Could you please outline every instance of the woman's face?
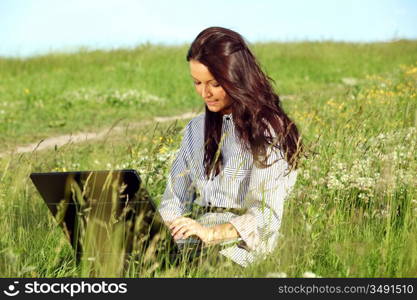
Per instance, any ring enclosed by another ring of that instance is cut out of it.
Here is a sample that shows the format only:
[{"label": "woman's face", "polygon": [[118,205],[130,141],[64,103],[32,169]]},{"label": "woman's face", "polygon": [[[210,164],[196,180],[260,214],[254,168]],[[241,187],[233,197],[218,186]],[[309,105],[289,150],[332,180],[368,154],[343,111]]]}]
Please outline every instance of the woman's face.
[{"label": "woman's face", "polygon": [[209,110],[213,112],[219,112],[222,114],[229,114],[231,111],[231,105],[232,103],[229,97],[224,90],[219,84],[209,71],[207,67],[201,63],[195,60],[190,60],[189,63],[191,76],[192,76],[197,93],[201,95],[205,102]]}]

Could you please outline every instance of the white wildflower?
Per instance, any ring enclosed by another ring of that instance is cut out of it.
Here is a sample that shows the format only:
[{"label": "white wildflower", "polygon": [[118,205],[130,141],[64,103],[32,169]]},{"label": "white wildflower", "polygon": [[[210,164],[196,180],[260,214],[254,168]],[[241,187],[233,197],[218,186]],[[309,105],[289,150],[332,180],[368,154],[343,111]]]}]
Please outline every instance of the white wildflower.
[{"label": "white wildflower", "polygon": [[289,276],[284,272],[271,272],[265,275],[266,278],[285,278]]},{"label": "white wildflower", "polygon": [[308,272],[304,272],[304,275],[303,273],[302,277],[307,278],[320,278],[322,277],[310,271],[306,271]]},{"label": "white wildflower", "polygon": [[343,78],[340,80],[344,83],[343,84],[350,86],[354,86],[358,84],[358,80],[356,78],[346,77],[347,78]]},{"label": "white wildflower", "polygon": [[331,176],[333,177],[328,178],[328,180],[327,184],[328,188],[336,190],[343,189],[344,187],[344,186],[335,176]]}]

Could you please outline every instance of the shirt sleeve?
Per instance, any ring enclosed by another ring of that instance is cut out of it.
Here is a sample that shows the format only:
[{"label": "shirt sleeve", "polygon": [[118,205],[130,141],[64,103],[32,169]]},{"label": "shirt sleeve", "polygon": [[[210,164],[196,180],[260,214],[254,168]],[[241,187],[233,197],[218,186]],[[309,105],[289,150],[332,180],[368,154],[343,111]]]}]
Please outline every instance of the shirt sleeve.
[{"label": "shirt sleeve", "polygon": [[191,130],[192,119],[186,126],[180,148],[176,155],[167,179],[167,185],[158,209],[165,222],[171,221],[185,214],[191,210],[190,205],[192,204],[194,191],[190,174],[188,145],[189,145]]},{"label": "shirt sleeve", "polygon": [[271,252],[275,248],[282,217],[283,213],[284,201],[292,189],[295,183],[297,175],[297,170],[287,170],[288,164],[279,149],[268,146],[267,153],[269,156],[267,162],[269,166],[273,161],[277,161],[267,168],[259,168],[254,164],[252,169],[247,196],[245,199],[245,205],[248,210],[245,214],[233,218],[230,222],[236,229],[242,238],[244,245],[248,250],[263,253]]}]

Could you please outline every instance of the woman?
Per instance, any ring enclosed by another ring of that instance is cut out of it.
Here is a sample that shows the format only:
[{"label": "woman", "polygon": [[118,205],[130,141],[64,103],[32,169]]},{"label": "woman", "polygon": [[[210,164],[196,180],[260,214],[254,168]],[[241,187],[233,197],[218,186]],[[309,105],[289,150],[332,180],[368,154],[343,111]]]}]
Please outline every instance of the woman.
[{"label": "woman", "polygon": [[218,27],[210,27],[201,32],[192,43],[187,55],[191,74],[197,92],[205,101],[205,112],[191,120],[186,126],[181,147],[174,161],[167,181],[167,185],[159,210],[177,242],[183,242],[190,237],[197,237],[206,245],[222,245],[220,253],[243,266],[247,266],[257,258],[269,253],[275,248],[283,210],[284,201],[296,181],[296,170],[301,146],[299,133],[294,123],[289,119],[280,106],[279,98],[274,92],[270,83],[271,79],[262,72],[256,60],[241,35],[229,29]]}]

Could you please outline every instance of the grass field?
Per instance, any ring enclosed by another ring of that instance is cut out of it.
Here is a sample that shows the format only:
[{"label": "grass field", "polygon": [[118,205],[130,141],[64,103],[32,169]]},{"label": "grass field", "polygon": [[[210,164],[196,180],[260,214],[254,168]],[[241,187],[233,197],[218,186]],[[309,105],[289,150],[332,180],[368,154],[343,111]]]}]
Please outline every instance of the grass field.
[{"label": "grass field", "polygon": [[[299,128],[311,157],[302,161],[295,189],[286,202],[279,245],[272,256],[248,268],[207,266],[161,270],[156,266],[151,271],[133,269],[122,276],[259,277],[289,276],[354,277],[417,277],[417,271],[417,146],[417,41],[400,41],[389,43],[358,44],[325,42],[319,43],[255,44],[251,46],[262,67],[275,81],[275,89],[282,98],[283,107]],[[83,51],[73,54],[53,54],[24,60],[0,58],[0,153],[10,152],[18,146],[37,142],[47,137],[84,131],[97,131],[117,123],[126,129],[121,132],[111,132],[100,141],[72,144],[34,153],[6,155],[0,158],[0,251],[0,277],[45,277],[84,276],[83,269],[76,268],[70,247],[27,176],[34,171],[131,168],[139,170],[152,197],[159,202],[165,187],[165,179],[181,139],[181,131],[188,120],[134,127],[128,125],[160,116],[173,116],[189,111],[198,112],[203,110],[202,101],[195,92],[185,59],[187,47],[164,47],[147,44],[133,50],[101,51]],[[102,276],[117,276],[110,269]]]}]

